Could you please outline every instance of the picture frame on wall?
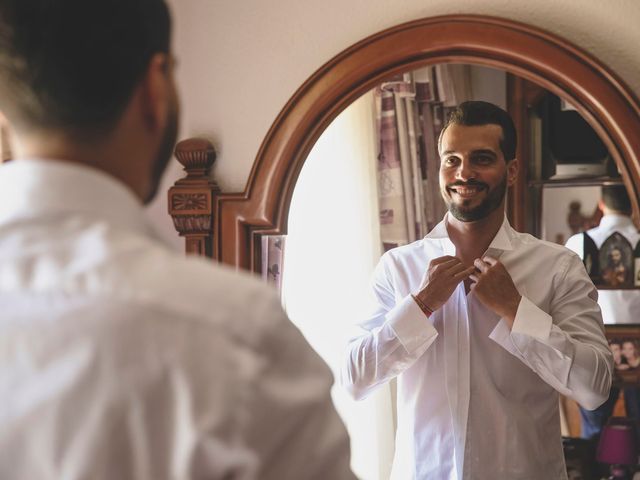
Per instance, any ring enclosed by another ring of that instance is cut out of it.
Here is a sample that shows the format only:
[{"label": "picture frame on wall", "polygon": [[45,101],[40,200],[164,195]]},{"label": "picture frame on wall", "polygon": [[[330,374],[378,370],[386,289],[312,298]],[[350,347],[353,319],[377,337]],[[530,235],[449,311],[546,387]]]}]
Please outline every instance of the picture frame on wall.
[{"label": "picture frame on wall", "polygon": [[614,232],[609,238],[607,238],[600,248],[599,256],[600,272],[600,280],[603,286],[614,288],[632,288],[634,285],[634,271],[633,248],[627,239],[618,232]]},{"label": "picture frame on wall", "polygon": [[607,324],[605,327],[605,334],[614,358],[614,375],[613,384],[620,387],[627,387],[629,386],[640,387],[640,324]]}]

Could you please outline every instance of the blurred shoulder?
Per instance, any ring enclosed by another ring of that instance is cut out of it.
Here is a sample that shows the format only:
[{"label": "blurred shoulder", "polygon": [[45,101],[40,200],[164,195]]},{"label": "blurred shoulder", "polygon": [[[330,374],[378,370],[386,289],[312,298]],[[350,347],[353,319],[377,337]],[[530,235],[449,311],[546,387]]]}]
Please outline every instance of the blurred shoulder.
[{"label": "blurred shoulder", "polygon": [[93,272],[102,286],[102,293],[113,298],[129,300],[139,305],[146,305],[151,309],[173,312],[176,318],[186,317],[229,326],[240,325],[246,328],[283,322],[285,317],[275,290],[255,275],[235,270],[219,264],[208,258],[192,257],[167,249],[164,245],[155,242],[143,241],[137,245],[116,251],[109,261]]}]

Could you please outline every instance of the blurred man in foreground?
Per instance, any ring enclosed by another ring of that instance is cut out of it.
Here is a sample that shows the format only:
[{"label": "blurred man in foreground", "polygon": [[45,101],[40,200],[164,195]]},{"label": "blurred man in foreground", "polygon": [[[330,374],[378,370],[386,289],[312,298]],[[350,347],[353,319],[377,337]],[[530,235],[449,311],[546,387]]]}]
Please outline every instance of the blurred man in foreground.
[{"label": "blurred man in foreground", "polygon": [[170,16],[163,0],[6,0],[0,6],[0,107],[15,129],[15,160],[0,167],[0,462],[0,479],[55,479],[350,479],[348,437],[330,402],[331,374],[282,312],[277,298],[261,283],[204,262],[173,254],[154,236],[141,207],[153,197],[174,145],[179,109],[170,50]]}]

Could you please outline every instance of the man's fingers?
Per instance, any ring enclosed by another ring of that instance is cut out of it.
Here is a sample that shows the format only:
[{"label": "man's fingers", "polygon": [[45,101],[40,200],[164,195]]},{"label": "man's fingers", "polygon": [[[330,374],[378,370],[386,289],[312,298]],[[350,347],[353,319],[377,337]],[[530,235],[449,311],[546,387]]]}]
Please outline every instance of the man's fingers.
[{"label": "man's fingers", "polygon": [[439,257],[432,260],[431,259],[430,265],[433,266],[439,265],[453,260],[457,260],[457,258],[452,256],[446,255],[445,256]]},{"label": "man's fingers", "polygon": [[479,281],[479,277],[475,274],[471,274],[470,273],[469,278],[475,283]]},{"label": "man's fingers", "polygon": [[498,264],[498,260],[493,257],[489,256],[484,256],[482,259],[483,261],[487,263],[491,266],[494,266],[497,262]]},{"label": "man's fingers", "polygon": [[456,266],[460,264],[460,260],[454,257],[449,260],[444,261],[440,264],[436,265],[431,264],[429,268],[430,271],[436,271],[440,272],[449,271],[451,268]]},{"label": "man's fingers", "polygon": [[464,279],[468,277],[475,272],[475,267],[468,267],[459,272],[454,275],[454,278],[458,280]]},{"label": "man's fingers", "polygon": [[460,262],[459,263],[453,264],[447,268],[445,272],[450,275],[454,276],[463,271],[469,269],[465,265]]},{"label": "man's fingers", "polygon": [[484,273],[489,269],[491,265],[481,259],[476,259],[474,262],[475,267],[481,272]]}]

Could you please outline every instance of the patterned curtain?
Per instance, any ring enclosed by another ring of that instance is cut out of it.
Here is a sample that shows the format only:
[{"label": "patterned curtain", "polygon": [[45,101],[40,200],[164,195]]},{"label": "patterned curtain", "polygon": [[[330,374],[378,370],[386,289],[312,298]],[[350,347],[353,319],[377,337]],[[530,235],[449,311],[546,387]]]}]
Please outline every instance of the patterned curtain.
[{"label": "patterned curtain", "polygon": [[439,157],[437,149],[437,140],[447,115],[451,108],[461,102],[471,98],[470,68],[465,65],[436,65],[400,75],[383,84],[375,90],[378,135],[379,134],[378,176],[381,239],[385,250],[409,243],[421,238],[443,218],[446,208],[441,198],[438,183]]}]

